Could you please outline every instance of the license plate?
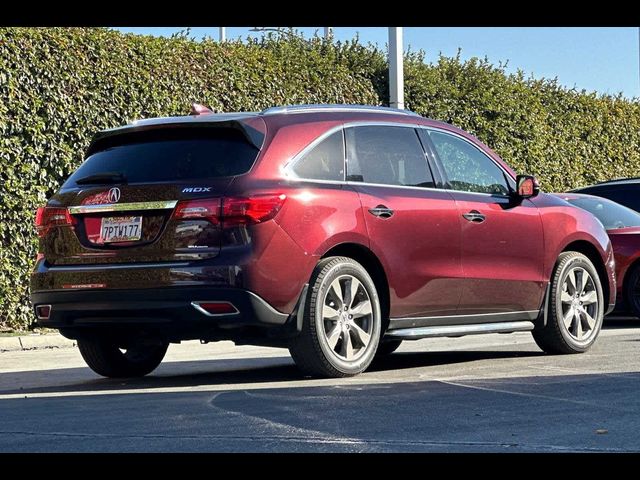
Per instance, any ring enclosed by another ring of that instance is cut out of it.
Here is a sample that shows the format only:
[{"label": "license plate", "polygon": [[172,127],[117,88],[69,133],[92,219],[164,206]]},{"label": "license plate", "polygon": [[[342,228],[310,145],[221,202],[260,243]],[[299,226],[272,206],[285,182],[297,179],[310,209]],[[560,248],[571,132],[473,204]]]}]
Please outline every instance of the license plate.
[{"label": "license plate", "polygon": [[101,238],[102,242],[107,243],[133,241],[141,240],[142,224],[142,216],[129,216],[127,217],[106,217],[102,218],[101,227]]}]

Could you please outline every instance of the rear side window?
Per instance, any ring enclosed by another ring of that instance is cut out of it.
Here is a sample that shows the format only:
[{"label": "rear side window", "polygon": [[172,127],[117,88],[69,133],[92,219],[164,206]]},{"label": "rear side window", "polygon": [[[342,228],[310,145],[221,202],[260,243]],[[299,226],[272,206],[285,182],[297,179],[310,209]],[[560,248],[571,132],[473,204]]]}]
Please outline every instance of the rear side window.
[{"label": "rear side window", "polygon": [[347,148],[347,179],[351,181],[360,181],[368,183],[409,186],[434,187],[434,182],[423,149],[416,132],[413,128],[385,126],[364,126],[345,129]]},{"label": "rear side window", "polygon": [[292,169],[298,177],[306,179],[337,181],[344,181],[344,142],[342,130],[341,130],[330,135],[315,146],[300,159],[295,164]]},{"label": "rear side window", "polygon": [[74,185],[76,180],[106,173],[121,174],[130,183],[176,181],[240,175],[250,170],[259,152],[254,146],[248,143],[241,131],[230,128],[172,128],[129,133],[106,139],[94,149],[79,168],[66,182],[65,186]]}]

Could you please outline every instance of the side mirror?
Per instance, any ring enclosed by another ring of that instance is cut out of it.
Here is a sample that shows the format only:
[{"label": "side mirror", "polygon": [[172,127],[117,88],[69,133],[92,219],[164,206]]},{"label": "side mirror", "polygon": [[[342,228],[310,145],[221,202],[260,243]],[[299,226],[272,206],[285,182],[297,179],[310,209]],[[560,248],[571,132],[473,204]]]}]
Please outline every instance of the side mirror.
[{"label": "side mirror", "polygon": [[517,196],[520,198],[528,198],[535,197],[540,191],[539,183],[535,177],[531,175],[518,175],[516,179],[517,187]]}]

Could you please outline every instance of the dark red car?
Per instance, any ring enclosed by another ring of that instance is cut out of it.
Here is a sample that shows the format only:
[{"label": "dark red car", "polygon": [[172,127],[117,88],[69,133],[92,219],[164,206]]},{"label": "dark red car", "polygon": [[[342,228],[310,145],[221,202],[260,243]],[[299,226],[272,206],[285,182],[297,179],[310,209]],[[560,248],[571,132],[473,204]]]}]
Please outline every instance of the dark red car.
[{"label": "dark red car", "polygon": [[148,374],[160,363],[170,342],[194,339],[287,347],[302,370],[313,375],[340,376],[362,373],[377,354],[391,353],[402,341],[428,337],[531,330],[539,346],[549,353],[583,352],[592,345],[616,297],[613,254],[607,232],[596,218],[554,196],[539,193],[534,177],[517,175],[491,150],[460,128],[387,107],[327,106],[273,107],[259,113],[198,114],[184,117],[149,119],[97,134],[86,152],[86,160],[36,216],[41,251],[32,276],[31,297],[39,325],[60,329],[63,335],[77,340],[82,355],[92,369],[105,376],[131,376]]},{"label": "dark red car", "polygon": [[640,318],[640,213],[610,200],[597,196],[574,193],[555,194],[574,205],[588,211],[598,218],[607,230],[612,243],[616,264],[616,276],[618,284],[617,306],[616,311],[630,313]]}]

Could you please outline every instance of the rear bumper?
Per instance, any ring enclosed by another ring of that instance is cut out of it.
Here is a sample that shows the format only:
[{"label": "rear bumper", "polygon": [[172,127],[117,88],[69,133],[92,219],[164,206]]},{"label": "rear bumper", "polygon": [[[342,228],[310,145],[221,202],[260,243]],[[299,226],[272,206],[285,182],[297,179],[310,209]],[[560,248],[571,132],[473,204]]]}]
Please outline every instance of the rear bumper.
[{"label": "rear bumper", "polygon": [[[49,319],[38,319],[38,326],[60,329],[63,334],[74,338],[78,331],[106,327],[114,332],[142,328],[165,332],[173,339],[204,338],[207,331],[216,337],[215,332],[231,331],[244,327],[261,327],[277,329],[288,326],[291,315],[277,311],[258,295],[244,288],[178,287],[143,290],[93,290],[71,291],[47,291],[31,293],[31,302],[35,310],[38,306],[51,305]],[[216,301],[230,302],[238,311],[234,313],[211,316],[194,306],[191,302],[212,302]],[[226,335],[216,335],[222,338]]]}]

